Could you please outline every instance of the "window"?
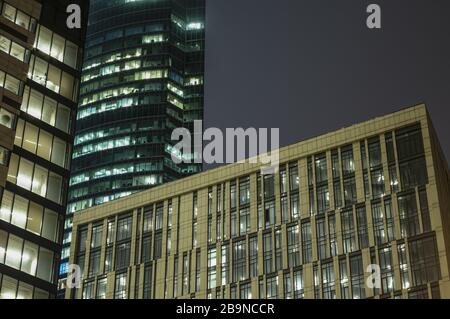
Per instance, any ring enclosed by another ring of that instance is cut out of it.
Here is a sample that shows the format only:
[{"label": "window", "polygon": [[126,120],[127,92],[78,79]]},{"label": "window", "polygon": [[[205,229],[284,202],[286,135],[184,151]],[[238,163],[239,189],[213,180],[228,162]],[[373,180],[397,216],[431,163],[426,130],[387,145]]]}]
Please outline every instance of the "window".
[{"label": "window", "polygon": [[369,153],[370,167],[373,168],[378,166],[381,165],[381,149],[380,144],[378,136],[374,141],[370,141],[369,144]]},{"label": "window", "polygon": [[416,286],[440,280],[441,276],[438,253],[436,246],[436,240],[434,236],[415,240],[409,242],[409,250],[412,278],[412,286]]},{"label": "window", "polygon": [[289,172],[290,190],[291,192],[299,189],[299,175],[298,168],[297,164],[290,164],[289,167]]},{"label": "window", "polygon": [[155,229],[157,231],[162,229],[163,227],[163,216],[164,210],[162,205],[159,205],[156,209]]},{"label": "window", "polygon": [[351,256],[350,259],[351,285],[352,285],[353,299],[364,299],[365,297],[364,271],[362,259],[362,255]]},{"label": "window", "polygon": [[391,198],[389,197],[385,197],[384,201],[385,207],[385,211],[387,230],[387,235],[388,241],[392,241],[395,240],[395,233],[394,220],[392,210],[392,205]]},{"label": "window", "polygon": [[9,157],[9,151],[6,149],[0,146],[0,165],[6,166],[8,165]]},{"label": "window", "polygon": [[216,248],[210,248],[208,251],[208,289],[212,289],[216,287],[216,266],[217,262],[216,255]]},{"label": "window", "polygon": [[385,229],[384,224],[384,220],[381,203],[379,202],[374,202],[372,205],[372,212],[374,229],[374,233],[375,241],[377,245],[380,245],[386,242]]},{"label": "window", "polygon": [[384,181],[383,169],[379,169],[371,172],[372,188],[372,193],[374,198],[378,198],[384,196],[385,192]]},{"label": "window", "polygon": [[240,284],[240,299],[252,299],[251,287],[251,283]]},{"label": "window", "polygon": [[82,298],[83,299],[94,299],[94,282],[92,281],[88,282],[86,282],[83,287]]},{"label": "window", "polygon": [[345,258],[346,257],[339,259],[340,282],[341,295],[341,299],[348,299],[350,298],[349,285],[349,281],[347,269],[347,262]]},{"label": "window", "polygon": [[240,205],[242,206],[250,203],[250,180],[247,176],[247,178],[241,179],[239,182],[239,187]]},{"label": "window", "polygon": [[328,229],[330,241],[330,256],[334,257],[338,255],[337,233],[336,228],[336,219],[334,214],[328,216]]},{"label": "window", "polygon": [[422,219],[423,231],[427,232],[431,231],[431,225],[430,214],[428,204],[427,194],[426,189],[420,189],[419,192],[420,206],[422,215]]},{"label": "window", "polygon": [[62,199],[62,185],[63,181],[62,177],[54,173],[50,172],[46,169],[12,153],[9,168],[8,177],[8,181],[34,193],[60,204]]},{"label": "window", "polygon": [[283,194],[287,193],[287,182],[288,182],[287,178],[287,174],[286,169],[282,169],[284,170],[280,170],[280,193]]},{"label": "window", "polygon": [[127,273],[123,273],[121,274],[117,274],[115,280],[115,299],[127,299]]},{"label": "window", "polygon": [[334,200],[335,208],[339,208],[342,207],[342,194],[340,181],[336,181],[338,182],[334,182],[333,186],[334,192]]},{"label": "window", "polygon": [[345,204],[346,206],[354,204],[357,200],[356,185],[355,179],[356,178],[352,177],[344,180],[344,192]]},{"label": "window", "polygon": [[29,50],[25,49],[26,48],[22,46],[16,42],[12,41],[8,38],[2,35],[0,35],[0,51],[2,51],[7,54],[19,60],[19,61],[27,63],[27,59],[29,58]]},{"label": "window", "polygon": [[281,210],[281,215],[282,223],[287,223],[289,220],[288,200],[287,196],[283,196],[282,198],[281,196],[281,202],[280,206]]},{"label": "window", "polygon": [[353,252],[356,248],[355,242],[354,225],[353,214],[353,210],[345,210],[347,211],[342,211],[341,216],[342,235],[343,239],[344,254],[346,254],[350,252]]},{"label": "window", "polygon": [[329,197],[328,186],[326,185],[322,185],[324,186],[317,187],[317,212],[318,214],[322,214],[326,212],[329,208]]},{"label": "window", "polygon": [[358,231],[359,245],[359,249],[367,248],[369,245],[368,229],[367,222],[366,207],[364,206],[358,206],[356,209],[357,219]]},{"label": "window", "polygon": [[266,283],[266,293],[267,299],[277,299],[278,295],[278,276],[275,277],[267,278]]},{"label": "window", "polygon": [[[221,255],[221,272],[222,286],[227,285],[229,281],[229,245],[227,244],[223,244],[221,250],[222,250]],[[198,262],[200,262],[199,258],[200,254],[198,250],[197,252],[198,256]],[[200,264],[198,264],[198,269],[197,267],[199,274],[200,274]],[[198,278],[200,279],[200,275],[199,276]],[[199,284],[198,287],[200,287]]]},{"label": "window", "polygon": [[327,256],[327,246],[326,227],[325,220],[326,219],[322,218],[316,220],[316,228],[317,244],[318,258],[321,259],[325,259]]},{"label": "window", "polygon": [[290,273],[285,273],[284,276],[284,298],[287,299],[292,299],[292,284],[291,277]]},{"label": "window", "polygon": [[311,225],[309,221],[307,222],[303,222],[301,226],[302,238],[302,247],[303,263],[306,264],[311,262],[312,260],[312,242]]},{"label": "window", "polygon": [[326,155],[322,154],[315,157],[315,167],[316,179],[316,183],[319,183],[327,181],[327,168]]},{"label": "window", "polygon": [[240,210],[240,220],[239,218],[240,226],[240,235],[244,235],[250,232],[251,225],[250,222],[250,210],[249,208],[245,208]]},{"label": "window", "polygon": [[256,277],[258,274],[258,237],[254,236],[249,238],[249,262],[250,278]]},{"label": "window", "polygon": [[264,175],[264,198],[265,200],[273,198],[275,195],[275,186],[274,179],[275,181],[274,175]]},{"label": "window", "polygon": [[392,260],[391,247],[387,247],[385,248],[380,249],[379,254],[380,265],[381,271],[381,278],[383,294],[387,294],[393,291],[394,285],[394,279],[392,269],[393,269]]},{"label": "window", "polygon": [[0,7],[3,5],[1,14],[7,19],[25,29],[31,32],[34,32],[36,25],[36,20],[28,15],[5,2],[0,2]]},{"label": "window", "polygon": [[127,242],[125,243],[117,244],[116,247],[116,251],[115,266],[117,270],[120,270],[126,268],[130,265],[131,244],[131,242]]},{"label": "window", "polygon": [[97,280],[97,286],[96,299],[106,299],[107,283],[107,278],[102,278]]},{"label": "window", "polygon": [[282,237],[281,239],[282,234],[280,229],[276,229],[278,230],[275,230],[275,271],[278,271],[282,269],[283,268],[282,255]]},{"label": "window", "polygon": [[355,166],[353,156],[353,154],[352,145],[342,148],[341,153],[343,175],[346,176],[353,174],[355,171]]},{"label": "window", "polygon": [[158,259],[161,258],[162,254],[162,232],[160,231],[155,234],[154,249],[154,259]]},{"label": "window", "polygon": [[408,271],[407,255],[406,250],[406,244],[402,243],[397,246],[398,254],[398,256],[400,272],[400,276],[402,285],[402,289],[406,289],[410,288],[410,283]]},{"label": "window", "polygon": [[303,299],[304,297],[304,287],[303,272],[301,269],[299,270],[294,271],[293,275],[294,277],[294,299]]},{"label": "window", "polygon": [[340,178],[340,169],[339,156],[337,150],[333,150],[331,156],[332,165],[333,177],[334,179],[339,178]]},{"label": "window", "polygon": [[233,281],[236,282],[241,281],[246,279],[246,256],[245,241],[238,241],[240,242],[233,243]]},{"label": "window", "polygon": [[401,234],[402,238],[408,237],[416,235],[420,233],[419,218],[417,207],[416,198],[415,193],[408,193],[410,194],[398,195],[398,203],[400,222]]},{"label": "window", "polygon": [[1,107],[0,108],[0,125],[2,125],[6,127],[11,129],[14,128],[15,122],[15,115],[12,113]]},{"label": "window", "polygon": [[233,181],[230,186],[230,209],[232,209],[236,208],[236,185]]},{"label": "window", "polygon": [[1,87],[12,93],[16,95],[21,96],[23,92],[23,87],[24,83],[15,77],[11,75],[0,70],[0,87]]},{"label": "window", "polygon": [[300,217],[299,204],[299,194],[297,193],[293,194],[292,193],[290,199],[291,207],[291,219],[294,220],[298,219]]},{"label": "window", "polygon": [[323,298],[326,299],[336,299],[335,284],[334,277],[334,273],[333,262],[327,262],[329,263],[322,264],[322,288]]},{"label": "window", "polygon": [[299,237],[299,227],[298,225],[294,225],[287,228],[287,234],[288,256],[288,262],[289,268],[292,268],[300,265],[301,261],[300,260]]},{"label": "window", "polygon": [[276,220],[275,203],[274,201],[269,201],[271,202],[265,202],[265,206],[264,215],[265,224],[266,228],[270,227],[270,226],[275,224]]},{"label": "window", "polygon": [[91,251],[90,255],[89,268],[89,275],[87,276],[91,277],[99,274],[100,270],[100,261],[101,251],[99,250],[94,250],[96,251]]},{"label": "window", "polygon": [[273,261],[272,240],[272,233],[267,233],[263,235],[263,249],[264,269],[264,273],[267,274],[272,272],[273,270]]}]

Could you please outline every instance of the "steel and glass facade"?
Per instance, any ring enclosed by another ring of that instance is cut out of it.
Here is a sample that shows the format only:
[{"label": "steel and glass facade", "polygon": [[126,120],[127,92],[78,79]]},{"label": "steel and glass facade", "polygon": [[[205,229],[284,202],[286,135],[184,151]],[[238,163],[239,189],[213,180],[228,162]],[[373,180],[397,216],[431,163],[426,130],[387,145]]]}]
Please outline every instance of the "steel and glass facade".
[{"label": "steel and glass facade", "polygon": [[[85,25],[87,21],[87,3],[83,1],[73,1],[1,0],[0,5],[0,299],[52,298],[56,296],[58,269],[61,252],[72,149],[80,79]],[[68,15],[65,10],[69,4],[78,4],[81,10],[80,20],[83,26],[79,29],[68,29],[66,22]]]},{"label": "steel and glass facade", "polygon": [[[205,0],[91,0],[85,60],[83,70],[70,184],[67,225],[65,234],[66,244],[63,251],[66,257],[69,249],[72,215],[78,211],[135,193],[162,183],[201,171],[201,164],[177,165],[172,161],[172,148],[171,133],[174,128],[181,127],[193,130],[193,121],[203,119],[204,43],[205,15]],[[64,259],[61,274],[64,278],[68,259]]]},{"label": "steel and glass facade", "polygon": [[[258,164],[232,164],[161,186],[81,212],[75,216],[69,263],[80,265],[82,285],[66,292],[66,298],[162,298],[263,298],[353,299],[372,298],[450,298],[449,258],[450,254],[450,172],[424,105],[419,105],[280,149],[280,168],[274,175],[262,175]],[[375,265],[379,271],[380,287],[367,286],[370,265]]]}]

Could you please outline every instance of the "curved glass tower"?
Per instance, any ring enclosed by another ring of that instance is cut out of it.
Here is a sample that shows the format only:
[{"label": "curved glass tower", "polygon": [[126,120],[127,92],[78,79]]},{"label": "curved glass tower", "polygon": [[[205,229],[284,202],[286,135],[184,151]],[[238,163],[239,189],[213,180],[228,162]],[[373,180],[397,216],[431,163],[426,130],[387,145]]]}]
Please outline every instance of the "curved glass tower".
[{"label": "curved glass tower", "polygon": [[[175,165],[171,159],[172,147],[175,143],[170,138],[173,128],[184,127],[192,130],[194,120],[203,119],[204,30],[205,20],[205,0],[91,0],[78,112],[68,200],[68,215],[63,256],[68,256],[71,228],[71,216],[78,211],[135,193],[144,189],[201,171],[201,164],[187,164]],[[63,260],[60,273],[64,274],[66,267]]]}]

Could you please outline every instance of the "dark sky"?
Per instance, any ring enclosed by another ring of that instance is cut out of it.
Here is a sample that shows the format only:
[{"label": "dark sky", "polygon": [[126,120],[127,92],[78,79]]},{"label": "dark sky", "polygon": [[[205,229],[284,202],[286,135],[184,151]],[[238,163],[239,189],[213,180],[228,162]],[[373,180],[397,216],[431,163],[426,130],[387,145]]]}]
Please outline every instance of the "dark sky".
[{"label": "dark sky", "polygon": [[[444,0],[260,0],[207,0],[207,37],[205,127],[234,127],[280,127],[281,146],[283,146],[423,102],[427,105],[447,158],[450,158],[450,1]],[[371,3],[379,4],[382,9],[382,30],[368,30],[366,24],[366,7]]]}]

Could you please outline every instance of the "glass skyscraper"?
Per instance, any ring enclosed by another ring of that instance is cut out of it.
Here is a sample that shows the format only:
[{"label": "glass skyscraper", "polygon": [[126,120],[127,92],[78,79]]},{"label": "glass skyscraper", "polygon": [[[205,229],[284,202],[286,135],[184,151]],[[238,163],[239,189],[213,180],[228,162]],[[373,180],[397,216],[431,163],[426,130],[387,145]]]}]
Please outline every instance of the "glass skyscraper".
[{"label": "glass skyscraper", "polygon": [[[79,88],[88,4],[86,0],[28,0],[24,1],[10,0],[0,0],[0,299],[34,299],[54,298],[57,291],[58,268],[60,260],[70,171],[70,166]],[[81,28],[70,29],[66,22],[69,15],[65,10],[70,4],[79,4],[82,15]]]},{"label": "glass skyscraper", "polygon": [[[193,121],[203,118],[205,0],[92,0],[90,9],[79,103],[71,172],[68,211],[64,240],[63,257],[69,256],[72,216],[78,211],[132,194],[162,183],[201,171],[201,164],[176,164],[172,161],[173,145],[171,134],[174,128],[183,127],[193,130]],[[63,259],[60,271],[63,278],[67,265],[67,259]]]}]

